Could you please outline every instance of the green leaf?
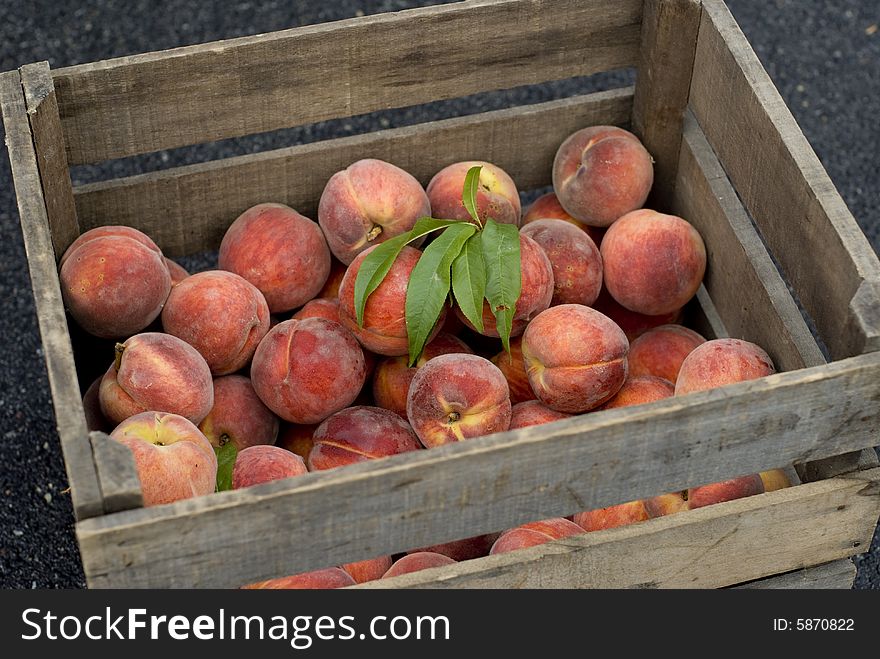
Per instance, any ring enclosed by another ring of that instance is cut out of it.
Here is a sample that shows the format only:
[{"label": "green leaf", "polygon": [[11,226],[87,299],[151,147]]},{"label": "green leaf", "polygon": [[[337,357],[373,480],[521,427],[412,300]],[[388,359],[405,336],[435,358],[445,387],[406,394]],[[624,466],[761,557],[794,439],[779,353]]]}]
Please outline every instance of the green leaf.
[{"label": "green leaf", "polygon": [[486,268],[482,248],[481,234],[475,234],[468,239],[461,252],[452,263],[452,288],[456,301],[465,316],[480,333],[484,331],[482,312],[487,282]]},{"label": "green leaf", "polygon": [[426,248],[413,270],[408,283],[405,309],[409,351],[409,364],[413,365],[420,355],[440,315],[449,293],[452,263],[459,254],[467,240],[477,231],[476,227],[470,223],[456,222],[451,225]]},{"label": "green leaf", "polygon": [[431,232],[460,223],[456,220],[440,220],[428,217],[419,218],[411,231],[389,239],[375,247],[372,252],[365,257],[360,267],[355,281],[354,302],[357,324],[362,327],[365,307],[369,297],[383,281],[398,255],[404,246]]},{"label": "green leaf", "polygon": [[505,349],[510,352],[509,340],[516,308],[516,304],[521,292],[521,268],[519,231],[515,225],[497,223],[490,219],[481,233],[481,245],[486,267],[486,296],[496,321],[497,329]]},{"label": "green leaf", "polygon": [[462,202],[474,221],[478,226],[483,227],[478,215],[477,200],[477,194],[479,186],[481,166],[474,166],[469,169],[466,175],[463,188],[462,198]]},{"label": "green leaf", "polygon": [[218,492],[232,489],[232,474],[238,451],[234,442],[230,441],[226,441],[221,447],[215,447],[214,449],[217,456],[218,466],[216,484],[216,489]]}]

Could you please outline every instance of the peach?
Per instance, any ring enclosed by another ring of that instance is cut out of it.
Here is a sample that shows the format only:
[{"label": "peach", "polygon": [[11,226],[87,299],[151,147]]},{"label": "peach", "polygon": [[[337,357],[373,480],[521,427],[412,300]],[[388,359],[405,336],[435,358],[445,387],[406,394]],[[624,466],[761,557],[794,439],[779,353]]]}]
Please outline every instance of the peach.
[{"label": "peach", "polygon": [[311,300],[290,317],[298,320],[316,317],[328,319],[341,324],[338,299],[334,298],[316,298]]},{"label": "peach", "polygon": [[267,445],[254,445],[243,449],[237,454],[232,475],[232,489],[239,489],[257,485],[280,479],[302,475],[308,471],[301,457],[277,446]]},{"label": "peach", "polygon": [[514,405],[531,400],[535,400],[535,395],[529,383],[522,355],[522,336],[510,340],[510,352],[503,350],[492,357],[491,361],[501,370],[507,380],[509,386],[511,402]]},{"label": "peach", "polygon": [[638,405],[672,397],[674,393],[674,385],[667,380],[653,376],[633,376],[630,372],[623,385],[616,395],[603,405],[601,409],[611,409]]},{"label": "peach", "polygon": [[560,220],[544,219],[535,221],[522,228],[521,233],[535,240],[547,255],[553,271],[554,289],[551,305],[571,303],[589,306],[596,301],[602,286],[603,269],[601,256],[598,248],[590,237],[570,224]]},{"label": "peach", "polygon": [[690,488],[686,490],[658,496],[645,501],[645,506],[650,517],[657,517],[687,510],[699,508],[718,503],[763,493],[765,489],[761,476],[757,474],[750,475],[731,479],[716,483]]},{"label": "peach", "polygon": [[145,411],[167,412],[181,415],[197,425],[207,416],[213,406],[213,385],[209,367],[197,350],[179,338],[163,333],[148,332],[136,335],[121,344],[116,344],[116,358],[103,376],[99,393],[101,409],[109,421],[117,424],[129,417]]},{"label": "peach", "polygon": [[789,487],[793,484],[784,469],[774,469],[758,473],[761,479],[764,487],[764,492],[770,492]]},{"label": "peach", "polygon": [[460,354],[446,354],[431,359],[415,374],[408,393],[407,404],[407,418],[424,446],[431,448],[444,444],[507,430],[510,422],[511,407],[507,382],[499,369],[489,361],[476,355]]},{"label": "peach", "polygon": [[330,273],[330,252],[323,234],[318,224],[285,205],[272,203],[263,203],[246,210],[229,227],[221,242],[218,259],[220,269],[234,272],[247,280],[262,292],[271,312],[278,313],[294,309],[315,297],[324,285]]},{"label": "peach", "polygon": [[231,272],[216,270],[192,274],[172,289],[161,315],[163,328],[168,333],[189,343],[205,358],[213,375],[218,376],[234,373],[247,365],[259,343],[269,330],[269,308],[262,293],[247,280]]},{"label": "peach", "polygon": [[352,563],[341,566],[343,570],[349,574],[354,580],[358,584],[380,579],[388,570],[392,566],[393,560],[391,556],[384,556],[376,558]]},{"label": "peach", "polygon": [[113,429],[113,425],[108,421],[101,410],[99,393],[102,377],[97,377],[88,388],[83,397],[83,406],[86,422],[87,429],[90,431],[99,431],[108,433]]},{"label": "peach", "polygon": [[509,430],[531,426],[540,425],[571,417],[572,415],[562,412],[555,411],[536,400],[532,400],[513,405]]},{"label": "peach", "polygon": [[588,307],[580,305],[559,305],[548,309],[537,316],[528,326],[523,337],[522,350],[530,384],[538,399],[547,406],[559,412],[579,413],[594,409],[614,396],[623,385],[627,374],[627,360],[628,342],[622,330],[606,316]]},{"label": "peach", "polygon": [[171,279],[172,287],[179,283],[191,275],[189,273],[184,267],[172,260],[166,257],[163,257],[164,262],[169,272]]},{"label": "peach", "polygon": [[499,223],[519,225],[521,218],[521,205],[518,191],[514,182],[508,174],[498,166],[482,161],[465,161],[451,164],[436,173],[427,186],[427,192],[433,217],[447,219],[470,221],[470,216],[462,201],[462,194],[466,175],[469,169],[476,166],[482,166],[476,198],[477,215],[483,225],[490,218]]},{"label": "peach", "polygon": [[408,367],[408,356],[388,357],[379,363],[373,377],[372,390],[374,400],[377,406],[390,410],[405,418],[407,396],[411,382],[418,369],[431,359],[439,355],[456,353],[473,354],[472,350],[461,340],[454,336],[441,332],[426,346],[413,367]]},{"label": "peach", "polygon": [[[520,233],[521,287],[521,292],[516,304],[512,325],[511,336],[518,336],[523,333],[527,324],[539,313],[549,307],[554,294],[554,279],[552,265],[543,249],[531,237]],[[484,328],[483,335],[494,337],[499,337],[496,325],[496,321],[488,301],[484,301],[482,316]],[[461,321],[471,329],[475,328],[456,305],[455,311]]]},{"label": "peach", "polygon": [[213,493],[216,487],[217,459],[210,443],[194,424],[180,415],[150,411],[134,415],[126,419],[113,430],[109,437],[131,448],[146,507]]},{"label": "peach", "polygon": [[88,333],[103,338],[124,338],[143,330],[158,317],[171,289],[171,276],[159,249],[148,236],[132,228],[115,226],[92,229],[79,236],[64,253],[60,262],[59,279],[64,302],[74,320]]},{"label": "peach", "polygon": [[523,227],[532,222],[544,219],[556,219],[565,221],[587,233],[596,245],[600,244],[605,232],[603,228],[590,226],[577,220],[564,210],[559,202],[557,195],[553,192],[549,192],[537,198],[524,212],[522,222]]},{"label": "peach", "polygon": [[316,296],[318,298],[338,298],[339,287],[347,269],[347,265],[332,257],[331,258],[331,264],[330,273],[323,287]]},{"label": "peach", "polygon": [[681,395],[734,383],[758,378],[775,373],[775,368],[771,359],[764,350],[755,344],[743,340],[727,338],[707,341],[693,350],[683,361],[675,387],[675,395]]},{"label": "peach", "polygon": [[551,518],[541,521],[529,523],[504,531],[493,545],[490,551],[491,555],[517,550],[542,544],[555,540],[584,533],[584,528],[565,518]]},{"label": "peach", "polygon": [[356,585],[356,582],[349,573],[338,567],[333,567],[264,581],[242,586],[242,589],[333,589]]},{"label": "peach", "polygon": [[683,490],[653,497],[644,501],[645,508],[650,518],[655,518],[681,512],[689,509],[688,500],[688,490]]},{"label": "peach", "polygon": [[631,311],[652,316],[671,313],[683,307],[696,293],[702,281],[706,267],[706,251],[702,238],[695,228],[682,218],[645,209],[631,212],[620,218],[606,233],[600,250],[604,267],[604,283],[611,296],[620,304]]},{"label": "peach", "polygon": [[[374,247],[360,253],[350,265],[343,279],[339,293],[339,311],[342,324],[353,333],[364,348],[385,356],[408,355],[408,338],[406,329],[405,310],[406,294],[410,275],[421,255],[421,251],[408,246],[403,248],[380,285],[375,289],[366,302],[363,319],[363,327],[357,324],[354,300],[354,288],[360,265]],[[445,317],[445,307],[429,340],[439,332]]]},{"label": "peach", "polygon": [[402,557],[395,562],[382,577],[384,579],[427,569],[449,565],[456,563],[454,559],[439,553],[422,551],[409,554]]},{"label": "peach", "polygon": [[213,379],[214,404],[210,412],[200,424],[199,428],[214,447],[220,447],[231,441],[239,451],[253,445],[273,444],[278,436],[279,420],[263,403],[257,395],[249,378],[239,375],[230,375]]},{"label": "peach", "polygon": [[574,514],[573,521],[587,531],[593,531],[618,527],[650,519],[644,501],[638,500],[608,507]]},{"label": "peach", "polygon": [[311,471],[329,469],[367,460],[380,458],[422,448],[410,425],[393,412],[381,408],[365,406],[358,406],[345,409],[330,416],[315,431],[313,437],[313,447],[308,456],[308,466]]},{"label": "peach", "polygon": [[678,309],[670,313],[651,316],[630,311],[613,299],[604,285],[595,303],[591,306],[613,320],[624,332],[630,343],[649,330],[662,325],[678,323],[682,319],[683,309]]},{"label": "peach", "polygon": [[699,334],[680,325],[668,324],[647,331],[631,343],[628,359],[630,374],[634,376],[649,375],[662,378],[675,384],[682,362],[695,348],[707,340]]},{"label": "peach", "polygon": [[427,552],[438,553],[457,561],[469,560],[486,556],[495,540],[499,537],[500,533],[491,533],[421,548],[410,551],[409,554],[413,554],[419,552]]},{"label": "peach", "polygon": [[554,159],[552,171],[553,187],[563,208],[576,219],[586,224],[605,228],[627,213],[643,206],[653,183],[653,160],[638,138],[628,131],[612,126],[595,126],[582,129],[569,136],[559,147]]},{"label": "peach", "polygon": [[364,354],[354,337],[338,323],[321,318],[308,318],[303,320],[289,320],[280,323],[269,332],[257,348],[251,364],[251,381],[258,396],[276,415],[289,422],[302,424],[317,423],[352,403],[363,387],[366,377]]},{"label": "peach", "polygon": [[421,185],[413,176],[395,165],[376,159],[361,159],[331,176],[322,193],[318,208],[318,220],[333,254],[341,263],[350,264],[358,253],[372,246],[410,230],[420,217],[431,216],[431,207],[428,197]]},{"label": "peach", "polygon": [[298,424],[284,423],[281,428],[277,442],[277,445],[300,456],[304,461],[308,459],[308,456],[314,444],[313,435],[319,424]]}]

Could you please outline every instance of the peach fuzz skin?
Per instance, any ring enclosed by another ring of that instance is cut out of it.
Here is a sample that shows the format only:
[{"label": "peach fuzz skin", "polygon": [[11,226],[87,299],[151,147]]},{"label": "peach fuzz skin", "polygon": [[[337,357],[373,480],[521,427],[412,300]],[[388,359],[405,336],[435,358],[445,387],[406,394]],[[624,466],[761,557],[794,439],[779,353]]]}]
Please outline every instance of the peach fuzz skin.
[{"label": "peach fuzz skin", "polygon": [[706,339],[696,332],[680,325],[668,324],[649,330],[631,343],[628,359],[630,374],[634,376],[650,375],[662,378],[674,384],[684,359],[698,346],[705,343]]},{"label": "peach fuzz skin", "polygon": [[539,545],[555,540],[584,533],[584,529],[570,520],[563,518],[552,518],[545,520],[525,524],[503,532],[492,546],[489,554],[493,555]]},{"label": "peach fuzz skin", "polygon": [[518,191],[514,182],[505,171],[493,164],[482,161],[464,161],[449,165],[434,175],[427,187],[427,192],[430,202],[432,216],[437,218],[470,221],[470,215],[462,202],[462,195],[465,178],[469,169],[476,166],[482,166],[476,198],[477,216],[483,224],[490,218],[499,223],[519,226],[521,218],[521,205]]},{"label": "peach fuzz skin", "polygon": [[615,222],[605,235],[600,250],[604,268],[604,284],[611,296],[620,304],[631,311],[651,316],[672,313],[684,306],[696,293],[703,279],[706,267],[706,250],[702,238],[695,228],[682,218],[645,209],[628,213]]},{"label": "peach fuzz skin", "polygon": [[334,174],[328,181],[319,200],[318,220],[333,255],[344,264],[350,264],[361,251],[410,230],[418,218],[430,215],[431,209],[428,197],[421,185],[413,176],[392,164],[378,159],[363,159]]},{"label": "peach fuzz skin", "polygon": [[569,136],[559,147],[554,159],[552,171],[553,187],[563,208],[576,219],[586,224],[598,227],[607,227],[627,213],[643,206],[653,183],[653,163],[650,155],[635,135],[623,129],[612,126],[595,126],[582,129]]},{"label": "peach fuzz skin", "polygon": [[453,559],[440,553],[423,551],[408,554],[397,560],[382,577],[384,579],[432,568],[445,566],[458,562]]},{"label": "peach fuzz skin", "polygon": [[556,219],[564,221],[587,233],[596,245],[600,245],[605,232],[603,228],[586,225],[577,220],[564,210],[558,200],[557,195],[552,191],[537,198],[524,212],[522,222],[523,227],[533,222],[544,219]]},{"label": "peach fuzz skin", "polygon": [[321,318],[309,318],[302,320],[287,320],[272,328],[257,348],[251,366],[251,381],[257,394],[266,406],[285,421],[300,424],[317,423],[353,403],[363,387],[366,377],[364,354],[354,337],[338,323]]},{"label": "peach fuzz skin", "polygon": [[237,218],[227,230],[221,242],[218,259],[219,268],[233,272],[245,278],[263,293],[271,313],[278,313],[295,309],[316,296],[327,280],[331,264],[330,250],[318,224],[283,204],[264,203],[248,209]]},{"label": "peach fuzz skin", "polygon": [[707,506],[714,504],[764,493],[765,489],[761,476],[757,474],[754,474],[691,488],[686,490],[662,495],[645,500],[645,506],[648,513],[652,518]]},{"label": "peach fuzz skin", "polygon": [[523,356],[530,384],[538,399],[547,406],[559,412],[580,413],[594,409],[614,396],[621,388],[627,375],[627,355],[629,344],[622,330],[607,317],[591,308],[579,305],[559,305],[542,312],[531,322],[523,336]]},{"label": "peach fuzz skin", "polygon": [[573,415],[556,411],[535,400],[523,402],[513,405],[509,430],[544,424],[572,417]]},{"label": "peach fuzz skin", "polygon": [[344,409],[326,419],[316,430],[313,436],[313,445],[307,461],[310,470],[324,470],[372,459],[376,459],[423,448],[409,424],[393,412],[377,407],[357,406]]},{"label": "peach fuzz skin", "polygon": [[284,422],[281,426],[276,444],[281,447],[294,453],[306,460],[314,444],[313,436],[314,432],[320,424],[296,424]]},{"label": "peach fuzz skin", "polygon": [[239,489],[253,486],[285,478],[303,475],[308,471],[301,457],[277,446],[267,445],[256,445],[244,449],[237,454],[232,475],[232,489]]},{"label": "peach fuzz skin", "polygon": [[210,412],[200,424],[199,428],[214,447],[220,447],[231,441],[239,451],[253,445],[273,444],[278,436],[279,420],[261,401],[254,390],[249,378],[239,375],[229,375],[213,379],[214,404]]},{"label": "peach fuzz skin", "polygon": [[600,252],[590,237],[570,224],[560,220],[546,219],[534,221],[523,228],[521,232],[537,242],[549,259],[553,271],[554,289],[551,305],[572,303],[590,306],[596,301],[602,287],[603,268]]},{"label": "peach fuzz skin", "polygon": [[500,533],[492,533],[439,544],[412,550],[406,553],[412,554],[418,552],[429,552],[438,553],[448,557],[456,561],[470,560],[488,555],[490,548],[495,541],[499,537]]},{"label": "peach fuzz skin", "polygon": [[510,340],[510,353],[503,349],[491,358],[492,362],[500,369],[507,380],[509,386],[511,403],[515,405],[527,401],[537,399],[529,384],[522,353],[522,336]]},{"label": "peach fuzz skin", "polygon": [[172,286],[172,279],[161,252],[152,240],[143,233],[128,227],[112,226],[93,229],[79,236],[64,253],[60,262],[59,280],[64,303],[74,320],[88,333],[103,338],[125,338],[143,330],[159,316]]},{"label": "peach fuzz skin", "polygon": [[114,429],[109,437],[131,448],[146,507],[214,493],[216,484],[217,461],[213,448],[198,428],[188,420],[175,414],[145,412],[128,418]]},{"label": "peach fuzz skin", "polygon": [[[367,350],[386,356],[408,355],[408,340],[405,317],[406,293],[410,276],[422,253],[418,250],[408,246],[402,249],[384,279],[368,298],[364,309],[363,326],[358,325],[354,300],[355,282],[362,262],[374,248],[361,252],[350,265],[343,279],[339,293],[339,312],[342,323]],[[429,340],[438,334],[445,319],[445,306]]]},{"label": "peach fuzz skin", "polygon": [[423,445],[428,448],[507,430],[510,422],[511,407],[507,382],[499,369],[489,361],[476,355],[458,354],[446,354],[431,359],[416,373],[409,390],[407,402],[407,417]]},{"label": "peach fuzz skin", "polygon": [[145,411],[159,411],[179,414],[197,425],[207,416],[213,406],[213,384],[209,367],[202,356],[191,346],[180,339],[167,334],[150,332],[136,335],[116,347],[116,359],[110,366],[102,379],[99,392],[101,410],[108,420],[118,424],[128,417]]},{"label": "peach fuzz skin", "polygon": [[378,365],[373,376],[372,391],[376,405],[406,418],[406,402],[410,385],[418,369],[431,359],[439,355],[456,353],[473,354],[473,352],[461,339],[441,331],[425,348],[413,367],[408,367],[408,355],[384,358]]},{"label": "peach fuzz skin", "polygon": [[388,570],[392,566],[393,560],[391,556],[380,557],[343,565],[341,568],[351,576],[357,584],[380,579]]},{"label": "peach fuzz skin", "polygon": [[704,343],[695,348],[683,361],[676,384],[675,394],[680,395],[709,389],[734,383],[758,378],[775,373],[775,368],[771,359],[764,350],[755,344],[737,339],[715,339]]},{"label": "peach fuzz skin", "polygon": [[637,313],[627,309],[614,300],[603,285],[600,295],[591,307],[611,318],[623,331],[630,342],[652,329],[663,325],[679,323],[683,315],[683,310],[679,308],[669,313],[653,316]]},{"label": "peach fuzz skin", "polygon": [[674,385],[667,380],[652,376],[635,376],[629,374],[623,385],[614,397],[604,404],[600,409],[613,409],[638,405],[668,398],[674,396]]},{"label": "peach fuzz skin", "polygon": [[593,531],[618,527],[650,519],[644,501],[638,500],[604,508],[579,513],[573,516],[573,521],[587,531]]},{"label": "peach fuzz skin", "polygon": [[161,315],[164,331],[185,341],[197,349],[205,359],[214,377],[234,373],[248,364],[257,346],[269,329],[269,308],[262,293],[247,280],[231,272],[216,270],[194,274],[173,287]]},{"label": "peach fuzz skin", "polygon": [[333,589],[356,585],[354,578],[346,571],[338,567],[334,567],[277,578],[242,586],[242,589]]}]

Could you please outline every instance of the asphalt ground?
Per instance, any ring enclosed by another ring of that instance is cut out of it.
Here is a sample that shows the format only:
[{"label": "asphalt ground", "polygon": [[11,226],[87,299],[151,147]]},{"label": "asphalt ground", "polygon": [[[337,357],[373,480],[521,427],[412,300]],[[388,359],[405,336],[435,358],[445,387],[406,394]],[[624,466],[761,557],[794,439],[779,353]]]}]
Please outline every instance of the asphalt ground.
[{"label": "asphalt ground", "polygon": [[[877,250],[880,243],[880,41],[880,5],[874,0],[728,0],[731,9],[853,214]],[[85,586],[73,529],[73,518],[54,420],[6,150],[0,156],[0,356],[0,586],[11,588],[68,588]],[[110,0],[14,2],[0,1],[0,70],[9,70],[33,61],[48,60],[53,68],[80,63],[434,3],[394,1],[370,2],[258,2],[116,1]],[[230,140],[207,148],[152,155],[136,162],[77,169],[77,181],[361,132],[519,103],[533,103],[595,87],[596,81],[578,81],[476,97],[462,102],[390,112],[275,133],[252,140]],[[854,587],[880,589],[880,540],[876,533],[870,552],[855,559],[859,570]],[[611,82],[626,80],[627,75],[617,75]]]}]

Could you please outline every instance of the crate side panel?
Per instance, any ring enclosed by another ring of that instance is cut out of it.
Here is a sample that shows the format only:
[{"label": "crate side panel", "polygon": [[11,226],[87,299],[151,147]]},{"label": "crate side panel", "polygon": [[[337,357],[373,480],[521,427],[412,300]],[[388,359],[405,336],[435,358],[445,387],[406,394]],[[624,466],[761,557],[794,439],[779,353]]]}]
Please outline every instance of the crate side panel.
[{"label": "crate side panel", "polygon": [[856,568],[851,558],[845,558],[823,564],[805,568],[735,586],[734,589],[850,589],[856,576]]},{"label": "crate side panel", "polygon": [[426,184],[443,166],[462,159],[490,160],[510,173],[522,191],[550,184],[552,162],[558,145],[574,130],[596,123],[627,124],[632,104],[632,88],[623,88],[561,100],[428,123],[178,168],[83,186],[76,191],[77,209],[84,229],[108,223],[120,223],[136,227],[151,236],[170,257],[217,248],[226,229],[239,214],[254,204],[269,201],[284,203],[315,219],[320,194],[330,176],[361,158],[380,158],[401,167]]},{"label": "crate side panel", "polygon": [[453,98],[470,94],[590,74],[635,65],[639,43],[642,0],[470,0],[470,1],[383,14],[70,67],[54,72],[70,163],[81,164],[295,126],[344,116]]}]

